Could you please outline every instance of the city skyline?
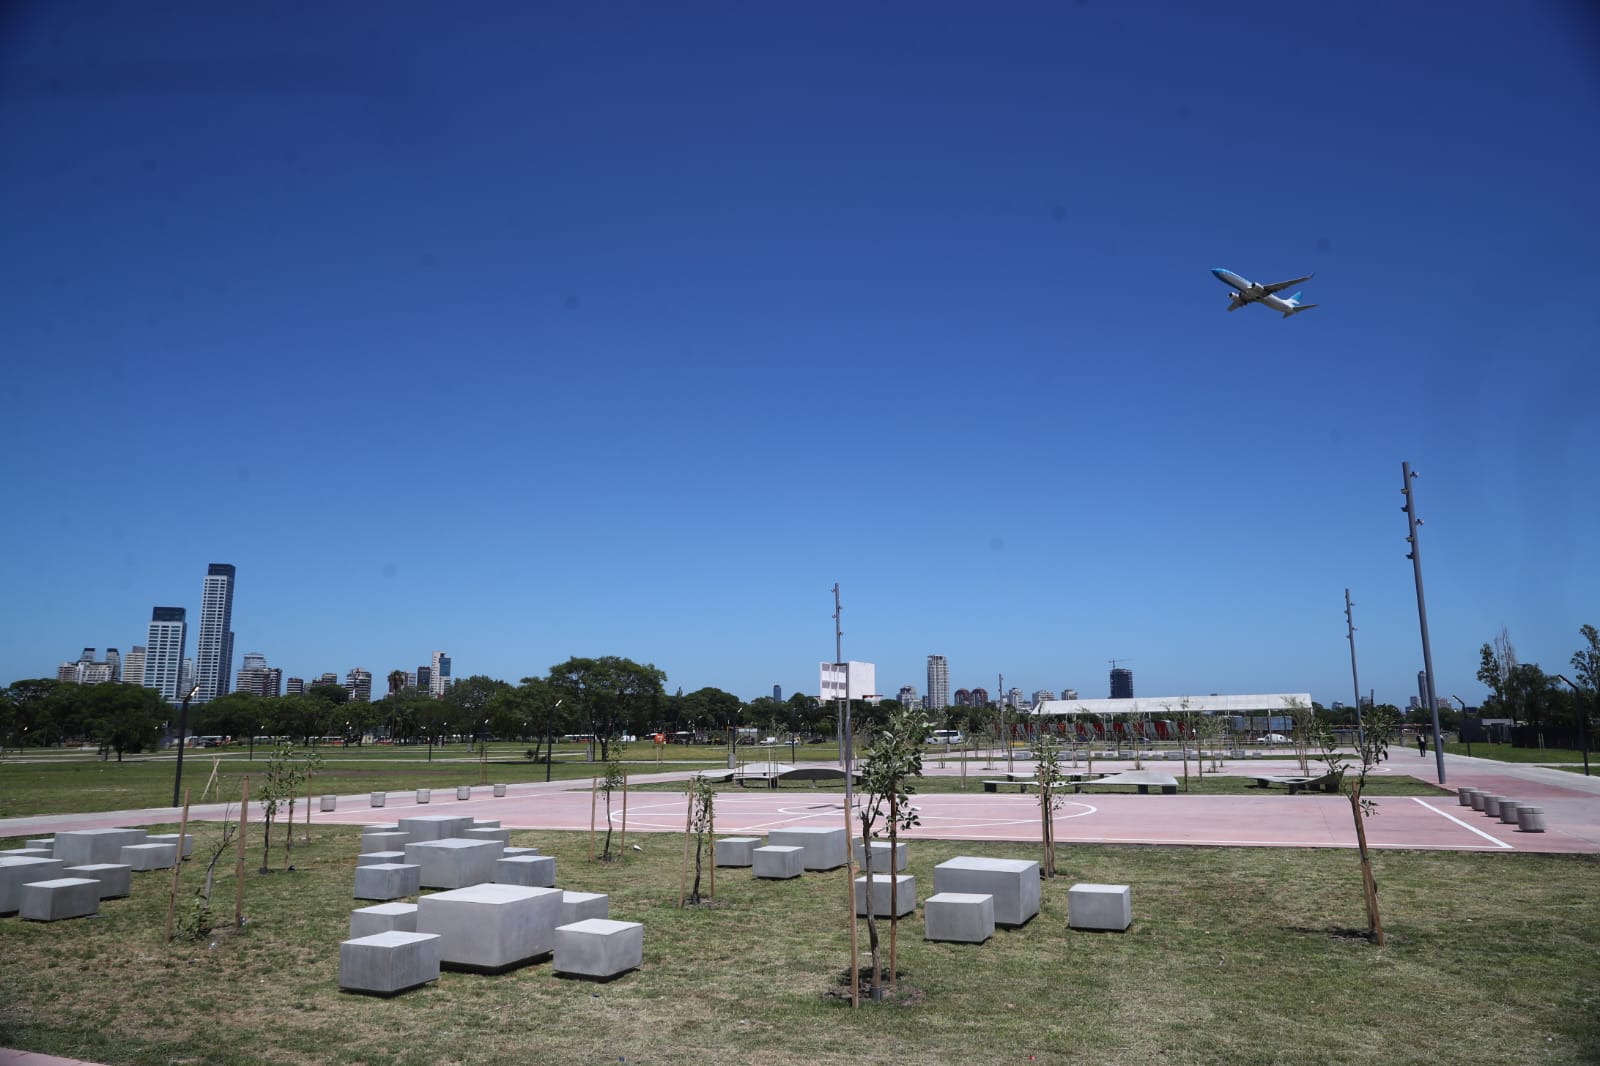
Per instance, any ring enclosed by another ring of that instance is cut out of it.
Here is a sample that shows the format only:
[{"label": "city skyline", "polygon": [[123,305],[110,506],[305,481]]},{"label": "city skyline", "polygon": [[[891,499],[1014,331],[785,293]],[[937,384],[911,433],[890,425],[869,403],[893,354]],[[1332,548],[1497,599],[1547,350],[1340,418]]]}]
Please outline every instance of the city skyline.
[{"label": "city skyline", "polygon": [[[1480,703],[1477,649],[1507,627],[1522,661],[1561,671],[1600,612],[1595,338],[1598,139],[1573,132],[1600,128],[1592,4],[1405,6],[1322,6],[1285,19],[1223,18],[1201,7],[1026,3],[923,10],[899,5],[608,8],[502,4],[468,20],[429,4],[301,6],[175,3],[28,4],[6,22],[0,196],[12,520],[0,527],[0,680],[50,676],[82,646],[143,646],[152,605],[181,605],[204,628],[196,570],[219,558],[237,567],[232,646],[261,651],[288,676],[431,667],[432,650],[451,649],[454,673],[518,680],[575,656],[621,655],[666,670],[669,690],[813,691],[823,659],[876,662],[880,691],[925,685],[927,655],[947,656],[950,686],[1105,693],[1108,661],[1130,664],[1140,693],[1309,691],[1321,702],[1353,701],[1342,593],[1351,590],[1362,687],[1403,706],[1423,659],[1400,487],[1403,461],[1416,479],[1436,694]],[[1314,274],[1306,314],[1229,313],[1214,267],[1265,280]],[[843,591],[843,653],[834,651],[833,584]]]}]

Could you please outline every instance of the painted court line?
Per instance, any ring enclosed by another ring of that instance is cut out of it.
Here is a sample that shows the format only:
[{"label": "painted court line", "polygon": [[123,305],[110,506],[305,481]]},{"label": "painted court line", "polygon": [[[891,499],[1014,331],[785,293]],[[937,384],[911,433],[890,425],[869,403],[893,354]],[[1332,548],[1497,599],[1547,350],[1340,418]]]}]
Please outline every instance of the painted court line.
[{"label": "painted court line", "polygon": [[1419,797],[1412,797],[1413,800],[1425,808],[1443,817],[1489,841],[1501,849],[1515,850],[1514,846],[1491,835],[1467,823],[1444,811],[1438,809]]}]

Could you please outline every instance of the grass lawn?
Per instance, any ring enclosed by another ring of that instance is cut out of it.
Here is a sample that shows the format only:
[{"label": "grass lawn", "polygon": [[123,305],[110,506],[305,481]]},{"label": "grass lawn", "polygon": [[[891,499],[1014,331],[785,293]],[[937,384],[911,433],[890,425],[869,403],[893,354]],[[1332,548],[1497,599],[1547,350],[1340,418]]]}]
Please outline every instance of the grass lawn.
[{"label": "grass lawn", "polygon": [[[1466,743],[1451,740],[1444,745],[1447,754],[1469,755],[1473,757],[1506,762],[1537,763],[1582,763],[1582,752],[1576,749],[1546,748],[1520,748],[1508,744],[1472,743],[1470,754]],[[1591,752],[1591,762],[1595,761],[1595,755]]]},{"label": "grass lawn", "polygon": [[[848,957],[844,872],[758,882],[745,870],[719,870],[715,907],[676,908],[684,838],[675,834],[632,836],[644,849],[613,865],[586,861],[586,834],[516,831],[512,842],[555,854],[562,888],[610,892],[612,916],[645,923],[645,968],[606,984],[555,978],[547,961],[495,976],[447,971],[436,984],[387,1000],[337,990],[338,944],[346,935],[358,829],[320,826],[293,853],[295,871],[259,875],[259,827],[251,835],[244,928],[167,946],[162,937],[168,874],[136,874],[132,898],[104,902],[101,918],[45,924],[0,918],[0,1045],[112,1063],[662,1063],[1033,1063],[1593,1063],[1600,1052],[1600,861],[1596,857],[1383,852],[1376,859],[1389,947],[1367,944],[1357,861],[1348,850],[1062,847],[1063,877],[1044,886],[1041,915],[981,946],[923,943],[920,913],[901,928],[899,994],[852,1012],[840,995]],[[1125,934],[1074,933],[1065,926],[1066,890],[1076,880],[1131,884],[1136,924]],[[909,848],[920,899],[933,892],[933,865],[957,854],[1035,857],[1026,845],[914,841]],[[218,911],[232,918],[232,855],[217,880]],[[203,880],[194,862],[183,871],[185,894]],[[219,828],[200,824],[199,857]]]}]

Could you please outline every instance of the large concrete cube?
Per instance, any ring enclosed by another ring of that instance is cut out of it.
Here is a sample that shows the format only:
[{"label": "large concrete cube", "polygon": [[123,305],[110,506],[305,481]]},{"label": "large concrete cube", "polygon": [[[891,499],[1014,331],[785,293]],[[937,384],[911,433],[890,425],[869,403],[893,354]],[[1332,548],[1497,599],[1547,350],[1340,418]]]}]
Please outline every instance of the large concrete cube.
[{"label": "large concrete cube", "polygon": [[15,913],[19,909],[22,886],[28,883],[62,877],[64,864],[62,860],[51,858],[19,857],[15,858],[0,858],[0,915]]},{"label": "large concrete cube", "polygon": [[464,838],[472,840],[489,840],[498,842],[503,846],[508,845],[511,831],[507,828],[473,826],[465,831]]},{"label": "large concrete cube", "polygon": [[66,865],[78,865],[121,862],[121,850],[123,846],[146,842],[147,831],[143,829],[113,828],[57,832],[54,857],[61,860]]},{"label": "large concrete cube", "polygon": [[1124,931],[1131,925],[1131,893],[1128,885],[1083,883],[1071,886],[1068,893],[1069,911],[1069,926],[1074,929]]},{"label": "large concrete cube", "polygon": [[491,882],[495,879],[496,866],[504,846],[497,841],[482,841],[454,838],[408,843],[405,850],[406,863],[421,866],[420,883],[423,887],[453,889]]},{"label": "large concrete cube", "polygon": [[945,892],[932,895],[924,903],[925,939],[932,941],[971,943],[983,943],[992,936],[995,927],[993,897],[987,894]]},{"label": "large concrete cube", "polygon": [[807,870],[831,870],[846,865],[849,857],[846,833],[843,828],[795,827],[794,828],[769,830],[768,845],[799,846],[805,849],[802,866]]},{"label": "large concrete cube", "polygon": [[554,968],[557,973],[603,979],[612,978],[642,965],[643,926],[638,923],[595,918],[560,926],[555,932],[555,951]]},{"label": "large concrete cube", "polygon": [[452,816],[438,815],[404,817],[398,820],[398,830],[409,834],[409,843],[452,838],[462,836],[472,823],[471,815]]},{"label": "large concrete cube", "polygon": [[412,842],[411,834],[395,830],[378,832],[364,831],[361,842],[361,852],[368,853],[386,851],[403,851],[406,844]]},{"label": "large concrete cube", "polygon": [[376,865],[386,863],[405,863],[405,851],[400,851],[383,851],[365,852],[358,855],[356,863],[357,867]]},{"label": "large concrete cube", "polygon": [[476,819],[475,817],[470,828],[474,829],[495,828],[500,828],[501,824],[499,819]]},{"label": "large concrete cube", "polygon": [[420,889],[419,879],[420,867],[411,864],[395,863],[385,863],[355,868],[353,898],[380,901],[390,901],[417,895]]},{"label": "large concrete cube", "polygon": [[128,864],[112,863],[110,864],[90,864],[64,868],[61,872],[61,876],[96,879],[100,884],[100,899],[117,898],[125,898],[131,894],[131,868]]},{"label": "large concrete cube", "polygon": [[121,849],[120,862],[129,865],[134,872],[164,870],[170,869],[178,863],[176,844],[160,843],[142,843],[126,845]]},{"label": "large concrete cube", "polygon": [[47,849],[51,854],[45,857],[54,857],[54,837],[47,838],[30,838],[25,840],[24,845],[25,849]]},{"label": "large concrete cube", "polygon": [[92,915],[98,912],[100,882],[92,878],[67,877],[25,884],[22,888],[18,911],[20,918],[46,922]]},{"label": "large concrete cube", "polygon": [[554,887],[556,879],[556,859],[552,856],[518,855],[500,858],[496,863],[493,880],[497,883],[530,887]]},{"label": "large concrete cube", "polygon": [[50,859],[54,857],[52,848],[23,848],[0,850],[0,858],[18,858],[22,857]]},{"label": "large concrete cube", "polygon": [[804,867],[804,848],[797,845],[769,845],[752,850],[754,877],[766,879],[791,879],[802,875]]},{"label": "large concrete cube", "polygon": [[536,847],[511,846],[504,848],[502,854],[502,858],[514,857],[521,855],[540,855],[540,849]]},{"label": "large concrete cube", "polygon": [[[179,842],[179,834],[175,833],[165,834],[148,834],[145,843],[168,843],[176,846]],[[186,859],[191,856],[194,848],[194,835],[186,832],[183,836],[181,856]]]},{"label": "large concrete cube", "polygon": [[436,980],[440,971],[440,936],[395,930],[347,940],[340,945],[340,988],[350,991],[390,995]]},{"label": "large concrete cube", "polygon": [[378,933],[392,931],[416,932],[417,905],[412,903],[391,903],[379,904],[354,910],[351,915],[349,936],[353,939]]},{"label": "large concrete cube", "polygon": [[762,846],[762,837],[735,836],[715,839],[715,862],[718,867],[751,867],[753,863],[753,852],[756,847]]},{"label": "large concrete cube", "polygon": [[481,884],[419,897],[417,931],[436,933],[442,936],[440,960],[444,964],[483,970],[502,970],[548,953],[554,949],[554,931],[560,920],[563,892],[554,888],[493,884]]},{"label": "large concrete cube", "polygon": [[[872,913],[877,916],[886,917],[892,913],[891,903],[898,906],[898,915],[902,917],[913,912],[916,906],[916,881],[914,875],[902,874],[874,873],[872,877],[870,896]],[[855,913],[859,916],[866,916],[868,907],[868,885],[866,875],[854,879]]]},{"label": "large concrete cube", "polygon": [[1040,902],[1039,866],[1037,861],[964,856],[960,856],[935,866],[935,893],[953,892],[958,893],[987,894],[994,896],[994,917],[997,925],[1014,927],[1023,925],[1038,913]]},{"label": "large concrete cube", "polygon": [[[872,872],[877,873],[891,873],[890,859],[891,843],[887,841],[872,841]],[[908,855],[906,843],[897,841],[892,847],[894,854],[892,872],[900,872],[908,869]],[[865,869],[865,850],[859,840],[854,840],[853,845],[853,853],[856,864],[861,868]]]},{"label": "large concrete cube", "polygon": [[565,891],[563,897],[560,925],[565,925],[593,918],[609,918],[609,894]]}]

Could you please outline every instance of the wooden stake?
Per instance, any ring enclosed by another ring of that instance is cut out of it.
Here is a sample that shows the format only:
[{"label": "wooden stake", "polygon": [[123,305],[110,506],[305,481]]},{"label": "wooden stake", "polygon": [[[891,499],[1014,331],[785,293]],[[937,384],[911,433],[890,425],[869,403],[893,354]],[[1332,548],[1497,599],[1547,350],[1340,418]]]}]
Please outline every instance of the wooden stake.
[{"label": "wooden stake", "polygon": [[626,841],[627,815],[627,775],[625,771],[622,776],[622,800],[621,829],[619,841],[619,859],[625,851]]},{"label": "wooden stake", "polygon": [[589,839],[591,862],[597,858],[595,852],[596,813],[597,793],[597,777],[591,777],[591,816],[590,835]]},{"label": "wooden stake", "polygon": [[[844,809],[846,828],[846,847],[845,880],[848,897],[848,911],[850,927],[850,979],[851,1004],[854,1009],[859,1006],[859,961],[858,924],[855,913],[854,867],[851,830],[853,826],[852,820],[853,810],[847,803]],[[847,759],[845,771],[848,777],[851,772]],[[868,902],[870,907],[870,882],[868,888]]]},{"label": "wooden stake", "polygon": [[244,886],[246,845],[250,782],[249,775],[244,775],[242,785],[239,835],[235,874],[236,884],[235,929],[243,925],[242,906]]},{"label": "wooden stake", "polygon": [[679,908],[684,907],[687,899],[687,883],[690,859],[690,842],[692,834],[692,823],[695,800],[691,782],[690,789],[687,793],[687,801],[683,862],[680,880]]},{"label": "wooden stake", "polygon": [[169,944],[173,938],[173,930],[176,900],[183,857],[183,849],[188,819],[190,800],[190,789],[184,789],[184,804],[180,822],[179,838],[169,894],[169,904],[166,919],[165,936]]},{"label": "wooden stake", "polygon": [[709,898],[715,898],[715,872],[716,868],[715,855],[714,800],[709,813],[708,822],[709,849],[711,865]]},{"label": "wooden stake", "polygon": [[312,782],[313,774],[307,773],[307,779],[306,802],[306,816],[304,842],[309,844],[311,840],[310,834],[312,811]]}]

